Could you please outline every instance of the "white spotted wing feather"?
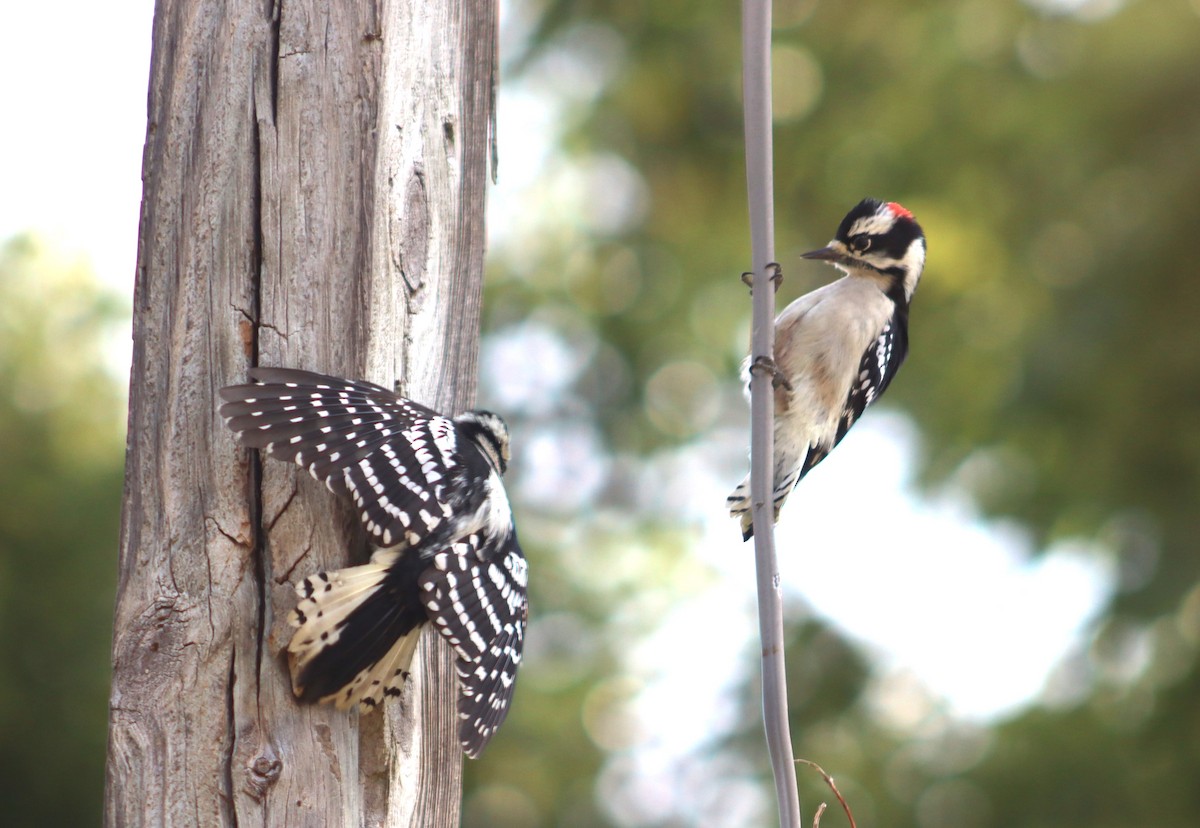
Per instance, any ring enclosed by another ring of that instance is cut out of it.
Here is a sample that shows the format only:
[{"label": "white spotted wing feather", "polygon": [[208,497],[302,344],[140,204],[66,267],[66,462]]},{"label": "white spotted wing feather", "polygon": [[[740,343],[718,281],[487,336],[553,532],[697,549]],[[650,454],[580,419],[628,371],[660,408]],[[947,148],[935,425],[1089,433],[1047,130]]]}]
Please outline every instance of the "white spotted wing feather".
[{"label": "white spotted wing feather", "polygon": [[455,650],[461,691],[459,703],[460,737],[465,753],[476,757],[507,716],[522,655],[527,615],[527,564],[513,533],[503,536],[471,535],[436,557],[420,577],[421,599],[435,628]]},{"label": "white spotted wing feather", "polygon": [[351,497],[373,542],[379,547],[414,546],[436,532],[451,515],[449,477],[458,460],[454,421],[372,383],[344,380],[292,369],[256,368],[249,373],[256,384],[227,387],[221,393],[226,402],[219,411],[243,445],[263,450],[270,457],[298,464],[336,493]]}]

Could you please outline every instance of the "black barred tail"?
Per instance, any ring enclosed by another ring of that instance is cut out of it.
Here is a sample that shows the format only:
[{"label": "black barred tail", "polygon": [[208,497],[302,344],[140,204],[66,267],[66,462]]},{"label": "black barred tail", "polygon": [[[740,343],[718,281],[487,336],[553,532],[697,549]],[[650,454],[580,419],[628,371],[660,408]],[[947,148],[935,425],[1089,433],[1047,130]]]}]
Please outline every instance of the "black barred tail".
[{"label": "black barred tail", "polygon": [[422,627],[430,622],[457,655],[459,735],[464,752],[477,758],[507,716],[522,655],[524,633],[527,622],[527,565],[512,528],[503,536],[470,535],[427,560],[408,551],[380,550],[369,564],[310,576],[296,587],[301,599],[289,620],[297,629],[288,648],[294,693],[304,701],[333,703],[340,708],[378,706],[385,697],[401,695]]},{"label": "black barred tail", "polygon": [[[732,517],[739,519],[744,541],[748,541],[754,534],[752,519],[749,476],[747,476],[727,498],[727,506]],[[777,522],[782,506],[797,482],[796,473],[786,477],[774,490],[774,499],[773,522]]]},{"label": "black barred tail", "polygon": [[294,693],[305,702],[333,702],[340,710],[356,706],[376,707],[388,696],[398,696],[402,690],[426,615],[419,603],[416,582],[422,563],[397,552],[378,551],[368,564],[308,576],[296,588],[301,599],[288,620],[297,628],[287,649]]},{"label": "black barred tail", "polygon": [[731,517],[739,519],[744,540],[748,540],[753,535],[752,518],[750,506],[750,485],[748,475],[727,498],[727,504]]}]

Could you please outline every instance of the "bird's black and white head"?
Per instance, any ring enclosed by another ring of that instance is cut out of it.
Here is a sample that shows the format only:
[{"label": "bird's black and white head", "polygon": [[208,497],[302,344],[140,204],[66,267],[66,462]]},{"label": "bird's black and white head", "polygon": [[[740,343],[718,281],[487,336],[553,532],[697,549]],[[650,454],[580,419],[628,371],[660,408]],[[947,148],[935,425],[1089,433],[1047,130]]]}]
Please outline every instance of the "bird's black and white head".
[{"label": "bird's black and white head", "polygon": [[911,212],[899,204],[867,198],[854,207],[843,219],[833,240],[824,248],[803,254],[803,258],[828,261],[848,273],[882,274],[903,290],[905,302],[911,300],[925,263],[926,245],[924,234]]},{"label": "bird's black and white head", "polygon": [[476,443],[497,473],[503,476],[510,458],[510,439],[507,425],[499,415],[485,410],[470,410],[454,418],[455,422],[463,433]]}]

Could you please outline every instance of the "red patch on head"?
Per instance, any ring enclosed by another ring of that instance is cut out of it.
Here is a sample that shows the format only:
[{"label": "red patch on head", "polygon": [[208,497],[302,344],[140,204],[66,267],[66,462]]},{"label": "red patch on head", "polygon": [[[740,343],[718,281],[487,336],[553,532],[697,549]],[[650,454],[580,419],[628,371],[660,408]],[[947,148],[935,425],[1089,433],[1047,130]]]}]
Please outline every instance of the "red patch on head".
[{"label": "red patch on head", "polygon": [[888,207],[895,217],[900,218],[913,219],[914,217],[911,211],[896,202],[888,202],[886,206]]}]

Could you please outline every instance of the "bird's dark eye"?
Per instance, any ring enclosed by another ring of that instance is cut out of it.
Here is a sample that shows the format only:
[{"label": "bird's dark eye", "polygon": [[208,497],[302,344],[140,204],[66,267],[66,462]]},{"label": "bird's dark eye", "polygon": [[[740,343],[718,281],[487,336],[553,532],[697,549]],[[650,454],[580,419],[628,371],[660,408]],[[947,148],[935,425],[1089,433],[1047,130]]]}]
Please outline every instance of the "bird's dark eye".
[{"label": "bird's dark eye", "polygon": [[856,252],[860,253],[865,252],[871,248],[871,240],[869,236],[865,235],[858,235],[850,240],[850,247]]}]

